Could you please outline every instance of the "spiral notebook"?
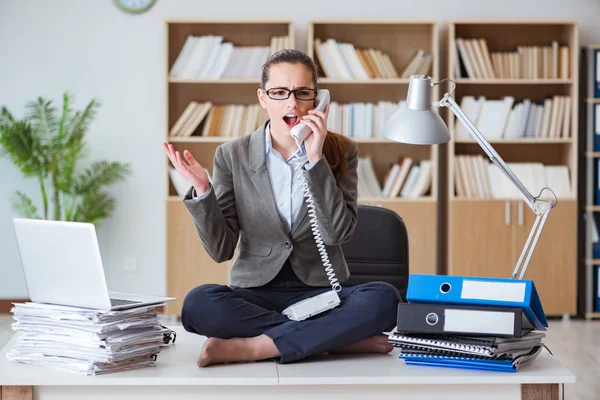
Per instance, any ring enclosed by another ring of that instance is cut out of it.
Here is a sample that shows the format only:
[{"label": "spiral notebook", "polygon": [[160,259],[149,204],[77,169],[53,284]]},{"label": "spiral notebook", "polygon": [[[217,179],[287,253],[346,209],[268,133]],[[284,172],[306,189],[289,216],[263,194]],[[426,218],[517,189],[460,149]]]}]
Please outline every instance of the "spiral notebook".
[{"label": "spiral notebook", "polygon": [[483,357],[469,356],[454,356],[434,354],[407,354],[401,353],[398,357],[405,360],[406,365],[416,365],[441,367],[470,369],[494,371],[507,372],[516,372],[521,366],[529,364],[538,356],[542,349],[541,344],[529,350],[511,358],[493,359]]},{"label": "spiral notebook", "polygon": [[544,332],[530,332],[524,335],[520,338],[478,337],[452,336],[428,335],[415,335],[401,334],[393,332],[388,337],[389,343],[404,350],[423,350],[432,353],[470,355],[491,358],[509,355],[518,351],[529,350],[542,344],[542,338],[546,336]]}]

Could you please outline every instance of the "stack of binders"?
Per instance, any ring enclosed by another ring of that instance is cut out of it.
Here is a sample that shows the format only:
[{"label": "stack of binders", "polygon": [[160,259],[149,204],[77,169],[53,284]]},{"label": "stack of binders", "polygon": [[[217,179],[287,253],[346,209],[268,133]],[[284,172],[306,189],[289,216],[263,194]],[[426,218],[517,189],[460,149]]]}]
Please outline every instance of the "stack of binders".
[{"label": "stack of binders", "polygon": [[85,375],[96,375],[153,366],[162,346],[166,344],[164,336],[172,333],[169,329],[162,327],[158,320],[155,306],[146,306],[117,311],[105,311],[29,302],[27,303],[16,303],[11,311],[15,321],[12,326],[16,333],[14,342],[6,357],[11,361],[28,364],[46,366]]},{"label": "stack of binders", "polygon": [[399,357],[405,360],[406,364],[516,372],[518,368],[533,361],[540,353],[548,324],[534,284],[529,280],[524,280],[413,274],[409,279],[407,294],[408,303],[398,304],[397,327],[388,339],[391,344],[401,349]]}]

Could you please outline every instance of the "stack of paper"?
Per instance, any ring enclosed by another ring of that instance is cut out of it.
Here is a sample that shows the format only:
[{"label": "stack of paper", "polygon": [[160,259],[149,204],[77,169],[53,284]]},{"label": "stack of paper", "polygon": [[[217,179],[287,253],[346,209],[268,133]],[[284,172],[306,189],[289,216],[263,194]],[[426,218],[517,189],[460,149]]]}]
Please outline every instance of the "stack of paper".
[{"label": "stack of paper", "polygon": [[7,356],[10,361],[54,367],[63,370],[88,375],[95,375],[153,366],[160,350],[164,335],[169,330],[161,326],[157,318],[155,306],[147,306],[117,311],[105,311],[30,302],[15,304],[11,311],[15,321],[11,327],[17,332],[15,341]]}]

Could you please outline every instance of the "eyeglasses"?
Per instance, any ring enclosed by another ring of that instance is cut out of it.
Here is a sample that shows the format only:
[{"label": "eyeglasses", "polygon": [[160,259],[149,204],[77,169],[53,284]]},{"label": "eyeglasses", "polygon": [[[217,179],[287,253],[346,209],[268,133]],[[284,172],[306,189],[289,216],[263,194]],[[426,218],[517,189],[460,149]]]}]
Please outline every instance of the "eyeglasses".
[{"label": "eyeglasses", "polygon": [[317,90],[309,88],[303,88],[299,89],[291,90],[284,88],[273,88],[266,91],[268,97],[274,100],[283,100],[288,99],[291,95],[291,93],[294,93],[296,99],[302,101],[307,101],[314,100],[317,95]]}]

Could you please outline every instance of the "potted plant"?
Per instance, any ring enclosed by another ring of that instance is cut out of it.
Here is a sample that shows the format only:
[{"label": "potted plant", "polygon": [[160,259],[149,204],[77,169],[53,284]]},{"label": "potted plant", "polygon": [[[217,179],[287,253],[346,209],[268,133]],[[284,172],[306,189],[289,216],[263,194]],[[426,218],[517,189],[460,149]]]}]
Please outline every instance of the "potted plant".
[{"label": "potted plant", "polygon": [[25,177],[34,177],[39,183],[43,210],[41,215],[32,198],[20,191],[14,193],[12,199],[13,208],[27,218],[48,219],[97,223],[110,215],[114,209],[115,201],[106,191],[106,187],[124,179],[130,172],[130,165],[116,162],[100,161],[93,162],[86,168],[81,168],[79,164],[87,154],[85,147],[85,134],[96,114],[99,104],[94,98],[82,111],[72,109],[73,96],[66,91],[63,96],[62,107],[59,115],[51,100],[40,97],[35,101],[28,102],[26,106],[27,111],[24,119],[16,119],[6,107],[0,108],[0,156],[8,156]]}]

